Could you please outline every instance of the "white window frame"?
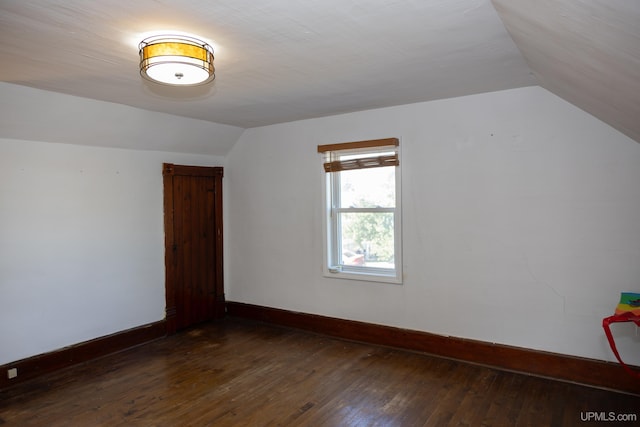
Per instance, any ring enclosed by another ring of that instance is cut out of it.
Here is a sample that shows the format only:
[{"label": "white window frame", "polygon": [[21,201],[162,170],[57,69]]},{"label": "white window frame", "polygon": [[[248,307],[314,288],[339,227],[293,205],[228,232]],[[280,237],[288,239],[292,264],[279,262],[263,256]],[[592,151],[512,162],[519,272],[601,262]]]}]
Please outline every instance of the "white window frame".
[{"label": "white window frame", "polygon": [[[401,165],[401,160],[398,166],[394,166],[395,170],[395,208],[348,208],[338,207],[336,202],[340,200],[340,187],[339,172],[323,172],[323,204],[324,208],[323,223],[323,251],[324,255],[323,268],[323,277],[398,284],[402,284],[402,250]],[[372,267],[342,265],[341,261],[342,257],[341,250],[338,243],[340,230],[339,217],[339,212],[394,212],[394,262],[395,268],[391,269]],[[382,152],[387,152],[395,150],[400,161],[400,145],[392,148],[388,147],[365,148],[349,150],[339,150],[339,155],[360,154]],[[323,163],[327,158],[323,156]]]}]

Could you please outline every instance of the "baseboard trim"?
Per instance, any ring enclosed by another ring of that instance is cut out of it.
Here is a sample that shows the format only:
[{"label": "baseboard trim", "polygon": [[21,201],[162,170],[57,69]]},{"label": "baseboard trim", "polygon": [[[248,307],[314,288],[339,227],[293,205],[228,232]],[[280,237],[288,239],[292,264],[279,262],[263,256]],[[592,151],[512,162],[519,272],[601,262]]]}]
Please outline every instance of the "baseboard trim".
[{"label": "baseboard trim", "polygon": [[[5,388],[48,373],[133,347],[166,336],[165,320],[137,327],[67,347],[51,352],[20,360],[4,365],[0,365],[0,390]],[[8,370],[13,368],[17,369],[18,376],[12,379],[8,379]]]},{"label": "baseboard trim", "polygon": [[521,373],[635,394],[640,394],[640,384],[638,380],[629,375],[616,363],[503,345],[474,340],[444,336],[418,331],[285,310],[237,302],[227,301],[227,312],[229,316],[246,318],[345,339],[421,352]]}]

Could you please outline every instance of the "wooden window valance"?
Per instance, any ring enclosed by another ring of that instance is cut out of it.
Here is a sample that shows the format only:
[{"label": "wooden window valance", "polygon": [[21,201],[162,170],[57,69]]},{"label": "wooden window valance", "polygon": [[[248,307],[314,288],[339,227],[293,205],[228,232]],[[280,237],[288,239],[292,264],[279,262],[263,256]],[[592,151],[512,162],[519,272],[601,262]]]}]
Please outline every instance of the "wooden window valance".
[{"label": "wooden window valance", "polygon": [[[399,164],[397,149],[399,142],[398,138],[388,138],[384,139],[361,141],[334,144],[318,145],[318,152],[327,154],[327,160],[323,165],[325,172],[336,172],[350,170],[389,166],[398,166]],[[365,153],[360,157],[351,157],[347,159],[339,160],[339,152],[371,148],[374,149],[383,149],[389,146],[389,151],[393,151],[393,154],[386,153],[378,156],[371,156],[370,153]]]}]

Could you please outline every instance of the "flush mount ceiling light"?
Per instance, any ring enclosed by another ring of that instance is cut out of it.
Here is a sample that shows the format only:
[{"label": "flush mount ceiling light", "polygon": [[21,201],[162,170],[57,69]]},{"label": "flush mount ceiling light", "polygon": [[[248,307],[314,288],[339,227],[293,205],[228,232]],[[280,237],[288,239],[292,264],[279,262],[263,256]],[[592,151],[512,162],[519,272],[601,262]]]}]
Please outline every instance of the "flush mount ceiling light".
[{"label": "flush mount ceiling light", "polygon": [[215,78],[213,62],[213,48],[205,42],[193,37],[178,35],[163,35],[145,38],[139,45],[140,63],[140,74],[146,79],[167,85],[186,86],[191,86],[203,84],[210,82]]}]

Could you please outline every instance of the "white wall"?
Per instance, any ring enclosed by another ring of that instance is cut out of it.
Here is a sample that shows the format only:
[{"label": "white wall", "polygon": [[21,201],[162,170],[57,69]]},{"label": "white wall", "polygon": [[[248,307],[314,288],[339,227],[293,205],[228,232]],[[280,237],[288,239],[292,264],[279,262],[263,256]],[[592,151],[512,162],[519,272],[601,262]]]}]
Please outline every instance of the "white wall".
[{"label": "white wall", "polygon": [[[640,289],[640,145],[541,88],[527,88],[270,126],[246,130],[227,157],[80,146],[30,140],[28,126],[39,126],[22,118],[17,129],[11,120],[0,123],[0,365],[164,318],[164,258],[161,163],[225,166],[225,257],[226,299],[613,361],[601,328],[601,318],[612,313],[620,291]],[[392,136],[401,138],[403,176],[404,284],[399,286],[323,278],[321,274],[321,168],[316,146],[321,144]],[[632,325],[615,326],[622,355],[630,362],[640,365],[639,339]],[[118,144],[133,144],[141,128],[167,116],[133,112],[142,122],[127,122]],[[81,143],[72,116],[60,116],[57,122],[48,121],[47,129],[54,127],[55,139]],[[70,103],[77,109],[84,101],[37,93],[38,100],[52,108]],[[21,93],[0,101],[4,118]],[[91,111],[103,108],[87,100]],[[114,105],[104,106],[117,117]]]},{"label": "white wall", "polygon": [[207,166],[223,165],[223,157],[78,146],[46,142],[0,139],[0,365],[98,337],[163,319],[165,304],[162,162]]},{"label": "white wall", "polygon": [[[539,87],[533,87],[282,124],[246,130],[228,155],[225,176],[228,197],[226,226],[227,300],[268,306],[599,359],[614,360],[602,332],[601,319],[613,312],[621,291],[640,291],[640,145],[584,112]],[[404,285],[390,285],[322,277],[321,189],[322,171],[316,145],[387,137],[401,137],[403,188]],[[631,324],[614,327],[622,355],[631,363],[640,364],[640,340]]]}]

